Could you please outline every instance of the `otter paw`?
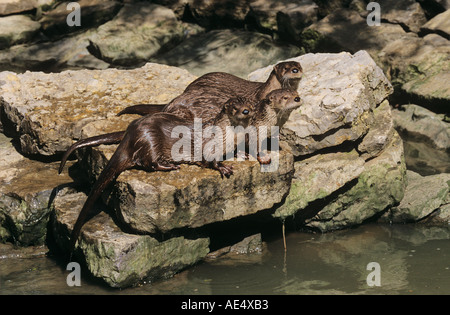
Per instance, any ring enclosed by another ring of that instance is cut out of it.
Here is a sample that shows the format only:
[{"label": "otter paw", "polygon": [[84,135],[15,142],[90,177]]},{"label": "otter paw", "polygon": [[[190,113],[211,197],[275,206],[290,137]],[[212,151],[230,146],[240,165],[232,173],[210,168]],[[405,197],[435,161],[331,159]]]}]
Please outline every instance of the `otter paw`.
[{"label": "otter paw", "polygon": [[271,162],[271,158],[270,156],[266,154],[262,154],[257,156],[257,160],[258,160],[260,164],[270,164]]},{"label": "otter paw", "polygon": [[214,167],[220,172],[222,179],[224,176],[228,178],[233,174],[233,167],[231,166],[226,166],[222,164],[218,164]]}]

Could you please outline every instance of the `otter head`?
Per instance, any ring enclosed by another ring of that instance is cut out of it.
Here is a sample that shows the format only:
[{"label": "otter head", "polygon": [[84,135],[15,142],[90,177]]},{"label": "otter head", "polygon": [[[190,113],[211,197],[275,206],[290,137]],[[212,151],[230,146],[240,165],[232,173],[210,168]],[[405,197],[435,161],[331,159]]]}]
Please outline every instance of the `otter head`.
[{"label": "otter head", "polygon": [[277,112],[281,112],[290,111],[297,108],[301,105],[301,100],[299,95],[296,91],[287,89],[279,89],[273,91],[267,95],[267,99],[272,107]]},{"label": "otter head", "polygon": [[231,98],[224,104],[224,108],[225,112],[228,116],[232,125],[235,126],[241,126],[246,127],[254,113],[253,105],[248,102],[248,100],[242,97],[237,97],[235,98]]},{"label": "otter head", "polygon": [[282,87],[282,88],[296,90],[303,73],[302,67],[299,62],[293,61],[289,61],[285,62],[281,62],[274,66],[274,72],[276,76]]}]

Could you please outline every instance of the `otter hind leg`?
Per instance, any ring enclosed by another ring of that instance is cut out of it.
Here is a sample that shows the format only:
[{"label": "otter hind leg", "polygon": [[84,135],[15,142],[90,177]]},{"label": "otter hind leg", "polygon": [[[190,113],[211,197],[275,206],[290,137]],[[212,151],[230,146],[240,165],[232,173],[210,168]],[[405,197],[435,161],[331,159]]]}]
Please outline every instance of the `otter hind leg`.
[{"label": "otter hind leg", "polygon": [[257,156],[257,161],[258,159],[259,163],[264,165],[265,164],[269,164],[271,163],[271,159],[270,155],[266,154],[262,152],[259,152]]},{"label": "otter hind leg", "polygon": [[233,174],[233,167],[231,166],[227,166],[220,162],[218,162],[214,160],[214,161],[211,162],[211,168],[217,170],[218,170],[221,175],[222,179],[224,176],[228,178]]}]

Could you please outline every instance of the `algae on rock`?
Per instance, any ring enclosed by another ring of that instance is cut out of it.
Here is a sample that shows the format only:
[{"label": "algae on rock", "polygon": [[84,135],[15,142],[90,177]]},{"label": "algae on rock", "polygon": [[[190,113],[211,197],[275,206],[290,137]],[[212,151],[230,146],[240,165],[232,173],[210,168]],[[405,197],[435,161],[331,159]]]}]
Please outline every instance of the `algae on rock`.
[{"label": "algae on rock", "polygon": [[[159,241],[149,235],[130,234],[122,231],[113,221],[111,217],[102,211],[87,223],[83,228],[79,242],[79,248],[82,252],[88,268],[93,275],[102,279],[112,287],[125,287],[135,285],[142,281],[152,281],[163,278],[167,278],[204,258],[209,252],[209,238],[188,239],[182,236],[170,238],[164,241]],[[53,225],[57,242],[62,248],[66,248],[70,233],[86,198],[84,193],[72,193],[64,191],[55,198],[54,206],[55,210],[55,218]]]}]

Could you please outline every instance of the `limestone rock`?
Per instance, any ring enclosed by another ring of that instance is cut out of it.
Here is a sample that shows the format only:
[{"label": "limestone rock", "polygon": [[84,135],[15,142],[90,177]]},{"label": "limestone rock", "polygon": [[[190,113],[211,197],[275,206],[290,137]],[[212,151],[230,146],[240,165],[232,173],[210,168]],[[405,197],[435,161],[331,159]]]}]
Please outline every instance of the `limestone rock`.
[{"label": "limestone rock", "polygon": [[251,10],[249,14],[254,18],[260,27],[267,29],[278,31],[281,36],[289,37],[292,43],[303,28],[317,21],[318,7],[313,1],[306,0],[300,1],[293,1],[289,0],[277,1],[258,0],[250,3]]},{"label": "limestone rock", "polygon": [[395,132],[394,125],[391,108],[387,100],[385,100],[375,109],[373,111],[374,115],[373,124],[371,125],[369,130],[360,143],[357,148],[361,155],[364,159],[368,159],[379,155],[385,147],[388,142],[389,144]]},{"label": "limestone rock", "polygon": [[359,224],[365,220],[383,211],[388,207],[400,201],[406,184],[402,142],[394,128],[389,103],[385,101],[374,110],[374,121],[367,134],[355,149],[346,152],[316,154],[306,159],[295,162],[295,171],[289,194],[282,205],[275,211],[274,216],[284,219],[293,215],[297,220],[304,222],[309,226],[325,231],[348,227]]},{"label": "limestone rock", "polygon": [[52,10],[47,12],[39,21],[42,26],[42,30],[47,36],[61,35],[100,25],[108,21],[117,13],[121,6],[121,5],[118,1],[102,0],[81,0],[76,2],[80,5],[80,26],[76,25],[72,26],[67,24],[68,15],[73,11],[67,9],[68,3],[70,2],[63,2],[57,6]]},{"label": "limestone rock", "polygon": [[374,59],[377,52],[390,42],[396,39],[403,37],[406,33],[401,26],[397,24],[383,23],[379,26],[373,27],[368,25],[366,19],[360,16],[358,12],[346,9],[339,9],[334,11],[322,19],[308,27],[304,32],[303,36],[309,38],[309,48],[313,51],[330,51],[334,52],[343,51],[348,51],[354,53],[360,50],[365,50],[369,52]]},{"label": "limestone rock", "polygon": [[[129,227],[140,232],[154,233],[159,231],[164,232],[179,228],[196,228],[210,223],[227,220],[241,216],[252,214],[262,210],[269,209],[275,204],[280,202],[289,190],[293,169],[293,162],[292,155],[281,151],[273,159],[274,167],[273,171],[262,171],[258,161],[238,161],[228,162],[234,167],[234,174],[229,178],[222,178],[217,171],[194,166],[182,165],[180,170],[167,172],[148,172],[136,170],[125,171],[118,178],[108,202],[112,204],[117,214]],[[100,146],[91,150],[85,158],[90,178],[96,178],[114,151],[115,146]]]},{"label": "limestone rock", "polygon": [[[417,33],[420,29],[427,21],[426,16],[424,11],[419,3],[413,0],[405,0],[393,1],[385,0],[381,0],[376,2],[380,5],[381,11],[381,21],[400,25],[404,28],[409,32],[413,32]],[[364,8],[360,13],[365,19],[370,12]]]},{"label": "limestone rock", "polygon": [[[361,138],[368,132],[373,120],[372,110],[382,102],[392,91],[392,86],[380,69],[366,51],[361,51],[352,55],[348,53],[332,54],[308,54],[292,59],[301,63],[304,71],[304,75],[298,87],[298,91],[304,103],[299,109],[292,112],[287,122],[280,131],[280,137],[282,147],[291,151],[296,156],[309,154],[321,149],[336,146],[348,141],[354,141]],[[269,76],[271,66],[254,72],[249,75],[249,80],[263,81]]]},{"label": "limestone rock", "polygon": [[186,0],[187,4],[186,8],[189,12],[190,16],[201,26],[211,29],[223,27],[235,27],[243,24],[245,18],[250,10],[249,5],[249,0],[223,0],[219,1],[203,0]]},{"label": "limestone rock", "polygon": [[[277,44],[267,35],[253,32],[234,30],[215,30],[206,33],[197,35],[184,42],[165,54],[151,59],[154,62],[167,64],[180,67],[187,70],[193,74],[199,76],[209,72],[220,71],[224,71],[245,78],[248,73],[269,64],[295,56],[299,55],[301,51],[298,47],[291,45],[285,45]],[[197,48],[202,46],[202,50]]]},{"label": "limestone rock", "polygon": [[435,148],[430,141],[415,140],[406,138],[404,139],[405,159],[408,169],[418,173],[424,176],[432,175],[442,173],[450,173],[450,156],[447,151],[440,150]]},{"label": "limestone rock", "polygon": [[11,143],[11,139],[6,137],[0,133],[0,241],[12,241],[23,246],[43,244],[46,238],[48,221],[51,209],[51,202],[55,188],[72,182],[72,179],[68,176],[67,171],[57,176],[58,162],[48,163],[30,160],[19,154]]},{"label": "limestone rock", "polygon": [[324,198],[358,177],[364,169],[364,161],[354,149],[348,153],[340,153],[318,154],[301,161],[295,162],[295,171],[289,194],[282,205],[276,210],[274,216],[284,218],[294,215],[313,201]]},{"label": "limestone rock", "polygon": [[36,2],[35,0],[3,0],[1,1],[0,2],[0,16],[23,12],[25,11],[29,11],[35,8]]},{"label": "limestone rock", "polygon": [[105,69],[109,67],[108,63],[96,58],[89,53],[87,49],[89,42],[88,38],[92,32],[86,31],[87,32],[65,37],[55,41],[38,43],[30,45],[16,45],[7,49],[0,51],[0,70],[12,71],[19,73],[27,71],[33,71],[58,72],[62,70],[75,69]]},{"label": "limestone rock", "polygon": [[364,164],[364,170],[359,176],[356,184],[346,191],[333,198],[322,208],[318,212],[315,216],[305,221],[307,226],[318,229],[322,231],[329,231],[348,227],[360,224],[376,215],[381,213],[390,207],[400,203],[404,196],[406,184],[406,167],[404,163],[402,141],[396,132],[391,141],[380,155]]},{"label": "limestone rock", "polygon": [[437,149],[446,150],[450,149],[450,123],[446,122],[438,115],[420,106],[412,104],[404,105],[399,109],[393,110],[393,115],[396,129],[411,140],[413,139],[425,141],[431,144]]},{"label": "limestone rock", "polygon": [[446,38],[446,39],[450,39],[450,7],[449,9],[433,18],[424,25],[421,27],[422,32],[427,33],[436,33]]},{"label": "limestone rock", "polygon": [[407,36],[399,38],[388,43],[381,51],[378,56],[387,76],[391,79],[393,85],[397,87],[402,92],[412,96],[423,104],[431,103],[437,111],[444,112],[448,111],[448,102],[450,98],[450,88],[447,82],[450,80],[450,41],[435,34],[429,34],[422,38],[410,34]]},{"label": "limestone rock", "polygon": [[14,16],[0,17],[0,50],[4,49],[16,44],[20,44],[26,42],[30,40],[38,33],[41,26],[39,23],[24,15],[12,15]]},{"label": "limestone rock", "polygon": [[440,222],[448,225],[450,217],[450,213],[445,205],[448,205],[450,200],[449,192],[450,184],[450,174],[445,173],[427,176],[422,176],[411,171],[407,171],[408,181],[408,185],[406,189],[404,197],[399,205],[393,208],[386,214],[385,219],[393,223],[418,222],[431,215],[441,207],[443,211],[430,220]]},{"label": "limestone rock", "polygon": [[89,47],[89,51],[96,57],[109,63],[125,66],[138,64],[147,61],[153,56],[168,50],[174,46],[182,40],[184,35],[184,29],[181,23],[177,19],[174,13],[169,9],[159,5],[142,2],[131,5],[127,3],[112,20],[100,26],[95,33],[90,38],[91,45]]},{"label": "limestone rock", "polygon": [[[81,135],[81,129],[89,123],[113,117],[121,110],[127,106],[140,103],[166,103],[182,92],[185,88],[195,77],[183,70],[162,65],[148,64],[143,67],[131,70],[119,70],[115,69],[68,71],[55,74],[46,74],[39,72],[29,72],[22,74],[7,72],[0,73],[0,105],[3,109],[7,120],[14,124],[20,137],[20,150],[27,154],[53,155],[59,152],[64,152],[72,143],[74,139],[79,139]],[[134,117],[127,116],[117,120],[123,122],[117,128],[124,128]]]},{"label": "limestone rock", "polygon": [[[208,252],[209,238],[187,239],[181,236],[170,238],[161,242],[148,235],[138,235],[122,232],[108,215],[102,212],[91,220],[83,227],[79,247],[83,254],[88,268],[93,275],[102,279],[112,287],[125,287],[134,285],[142,281],[151,281],[172,276],[181,270],[197,262],[206,256]],[[68,238],[86,197],[83,193],[62,193],[56,197],[54,204],[55,212],[55,218],[53,225],[58,244],[63,248],[67,247]]]}]

